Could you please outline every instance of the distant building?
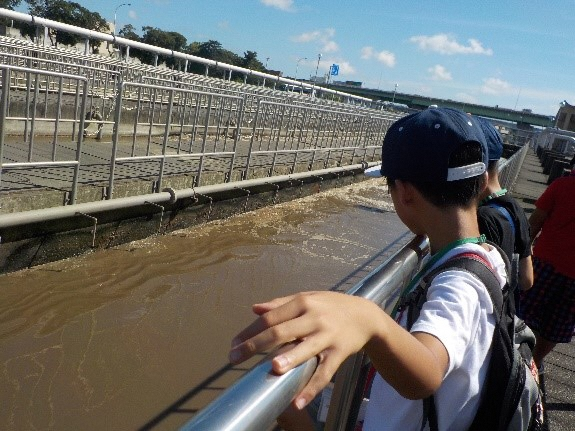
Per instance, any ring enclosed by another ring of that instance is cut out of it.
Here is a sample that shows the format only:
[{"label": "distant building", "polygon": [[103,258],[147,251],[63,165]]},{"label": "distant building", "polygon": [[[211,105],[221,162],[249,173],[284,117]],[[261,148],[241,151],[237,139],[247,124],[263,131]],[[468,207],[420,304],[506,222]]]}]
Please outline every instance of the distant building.
[{"label": "distant building", "polygon": [[555,126],[560,129],[575,132],[575,105],[570,105],[567,101],[563,101],[556,116],[556,122]]}]

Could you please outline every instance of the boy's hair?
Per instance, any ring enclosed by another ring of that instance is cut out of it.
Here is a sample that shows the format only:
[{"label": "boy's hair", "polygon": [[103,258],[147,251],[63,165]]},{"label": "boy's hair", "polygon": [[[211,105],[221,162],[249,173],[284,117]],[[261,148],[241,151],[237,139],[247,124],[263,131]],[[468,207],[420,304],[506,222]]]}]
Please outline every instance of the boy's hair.
[{"label": "boy's hair", "polygon": [[485,181],[484,175],[488,161],[487,143],[478,119],[460,111],[448,108],[433,108],[403,117],[391,125],[384,139],[382,150],[382,166],[366,170],[366,175],[387,177],[390,185],[397,179],[411,183],[433,204],[441,207],[454,205],[469,206],[482,189]]},{"label": "boy's hair", "polygon": [[493,173],[498,171],[498,165],[499,160],[490,160],[488,164],[487,170],[489,173]]},{"label": "boy's hair", "polygon": [[[439,207],[456,206],[467,207],[476,200],[484,186],[486,181],[485,176],[481,175],[455,181],[445,182],[428,181],[408,180],[422,195],[426,199],[433,204]],[[482,152],[480,144],[473,142],[467,142],[458,147],[451,155],[449,163],[449,167],[456,167],[474,163],[482,160]],[[388,178],[388,185],[394,187],[394,180]]]},{"label": "boy's hair", "polygon": [[487,120],[480,117],[476,117],[483,132],[486,140],[489,161],[489,165],[488,169],[492,168],[492,162],[497,162],[501,157],[503,153],[503,142],[502,137],[498,130]]}]

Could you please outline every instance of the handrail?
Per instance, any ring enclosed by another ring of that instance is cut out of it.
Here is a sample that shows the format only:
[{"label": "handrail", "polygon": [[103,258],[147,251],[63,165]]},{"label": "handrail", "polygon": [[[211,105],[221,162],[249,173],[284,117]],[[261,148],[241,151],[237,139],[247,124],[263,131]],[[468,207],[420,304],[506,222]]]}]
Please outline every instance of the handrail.
[{"label": "handrail", "polygon": [[499,181],[502,187],[507,189],[512,190],[515,185],[520,169],[524,161],[529,145],[527,142],[526,144],[522,146],[520,150],[514,153],[510,158],[506,160],[498,166],[499,177]]},{"label": "handrail", "polygon": [[[309,380],[315,369],[317,361],[314,357],[285,375],[276,375],[271,370],[271,359],[276,353],[269,355],[258,365],[246,374],[181,428],[182,431],[217,431],[232,430],[236,431],[262,429],[270,426],[280,413],[286,409],[293,398]],[[346,293],[370,299],[386,309],[395,301],[400,290],[409,280],[414,272],[418,269],[422,259],[428,253],[429,247],[427,238],[417,236],[352,288]],[[330,408],[330,412],[337,409]]]}]

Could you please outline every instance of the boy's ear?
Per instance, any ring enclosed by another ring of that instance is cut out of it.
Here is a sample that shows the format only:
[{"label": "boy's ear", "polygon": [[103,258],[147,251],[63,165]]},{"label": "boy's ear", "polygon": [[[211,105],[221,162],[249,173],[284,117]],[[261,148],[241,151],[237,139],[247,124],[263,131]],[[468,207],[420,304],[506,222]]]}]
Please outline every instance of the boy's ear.
[{"label": "boy's ear", "polygon": [[400,180],[396,180],[395,185],[398,199],[403,205],[407,205],[413,202],[415,189],[411,183]]},{"label": "boy's ear", "polygon": [[[482,184],[481,189],[479,195],[483,194],[486,190],[488,186],[489,174],[489,172],[487,171],[483,173]],[[498,175],[497,171],[494,175]]]}]

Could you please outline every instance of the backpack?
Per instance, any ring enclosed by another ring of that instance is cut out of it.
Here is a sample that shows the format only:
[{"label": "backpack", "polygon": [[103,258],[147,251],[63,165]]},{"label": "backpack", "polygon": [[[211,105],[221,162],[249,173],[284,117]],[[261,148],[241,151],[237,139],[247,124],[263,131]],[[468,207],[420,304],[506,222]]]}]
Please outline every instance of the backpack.
[{"label": "backpack", "polygon": [[[426,275],[415,289],[401,303],[400,308],[407,307],[407,325],[408,331],[418,317],[421,309],[427,298],[427,288],[438,274],[447,270],[461,270],[469,272],[481,280],[487,288],[494,307],[496,322],[492,342],[492,351],[477,413],[469,429],[473,431],[542,431],[544,422],[542,393],[539,386],[538,371],[532,359],[532,352],[535,342],[534,333],[514,314],[513,290],[516,286],[508,281],[502,290],[488,262],[475,253],[465,253],[453,257]],[[437,416],[433,396],[423,399],[423,420],[422,431],[428,422],[430,431],[438,431]],[[510,270],[510,262],[496,244],[490,244],[498,249],[506,263],[506,267]]]},{"label": "backpack", "polygon": [[513,236],[515,239],[515,224],[511,215],[507,209],[503,206],[496,202],[490,202],[485,206],[492,208],[493,208],[500,212],[506,219],[509,223],[511,227]]}]

